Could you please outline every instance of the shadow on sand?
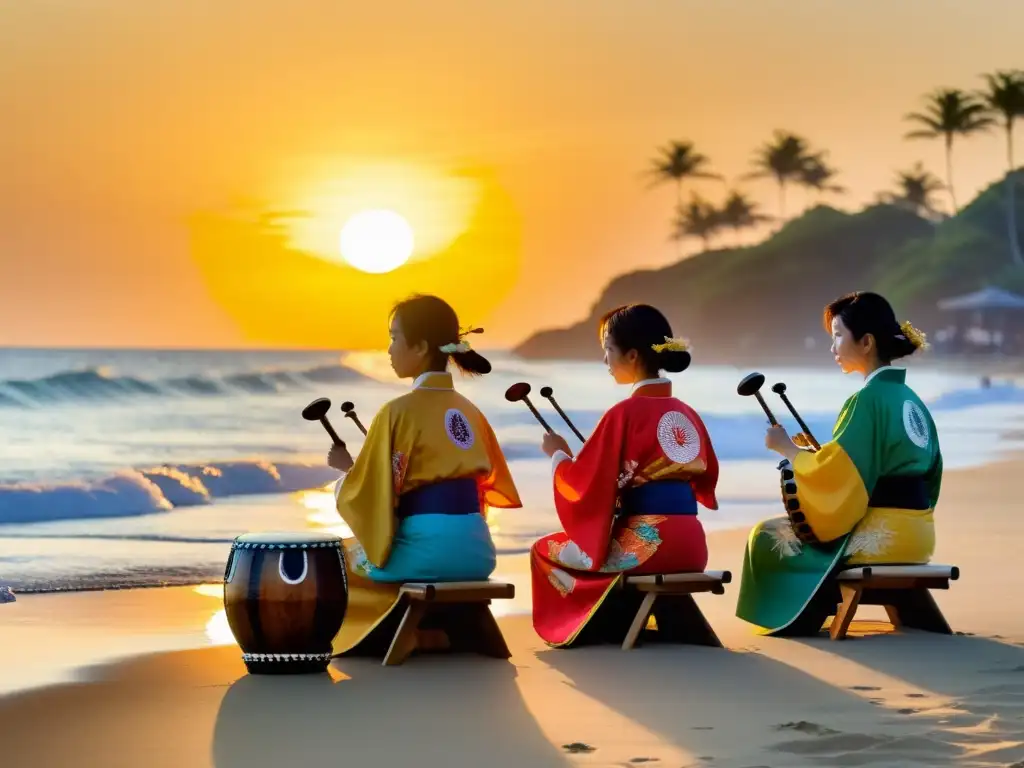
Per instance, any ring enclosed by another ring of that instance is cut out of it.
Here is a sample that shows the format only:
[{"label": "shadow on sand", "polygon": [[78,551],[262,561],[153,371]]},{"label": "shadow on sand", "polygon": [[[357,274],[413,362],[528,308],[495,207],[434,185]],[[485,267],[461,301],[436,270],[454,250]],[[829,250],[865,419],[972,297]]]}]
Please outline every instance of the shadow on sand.
[{"label": "shadow on sand", "polygon": [[[992,765],[1024,765],[1024,646],[997,637],[991,638],[967,635],[946,635],[909,631],[853,637],[838,643],[816,638],[795,641],[867,667],[920,690],[907,694],[906,706],[897,710],[898,714],[912,717],[939,730],[958,733],[957,741],[969,751],[983,753]],[[875,690],[880,697],[887,694],[883,687],[862,689],[868,696]]]},{"label": "shadow on sand", "polygon": [[213,755],[216,768],[251,768],[268,764],[285,768],[302,765],[453,766],[521,765],[526,766],[565,766],[561,750],[547,740],[525,705],[516,681],[517,669],[509,662],[461,656],[414,659],[399,668],[385,668],[371,659],[348,659],[335,665],[348,679],[333,680],[326,675],[285,677],[243,676],[230,686],[219,707],[214,734]]},{"label": "shadow on sand", "polygon": [[904,720],[893,727],[885,712],[850,691],[826,683],[794,667],[756,653],[697,647],[649,645],[627,653],[610,646],[541,652],[537,658],[569,677],[580,692],[599,700],[703,758],[699,765],[756,766],[760,768],[804,766],[901,765],[939,766],[960,764],[966,750],[947,739],[929,738]]}]

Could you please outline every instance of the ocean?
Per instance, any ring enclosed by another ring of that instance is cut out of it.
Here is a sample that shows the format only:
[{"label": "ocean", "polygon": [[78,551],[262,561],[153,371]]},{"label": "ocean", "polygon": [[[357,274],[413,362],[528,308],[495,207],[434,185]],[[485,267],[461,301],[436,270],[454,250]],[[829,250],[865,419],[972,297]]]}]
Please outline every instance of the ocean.
[{"label": "ocean", "polygon": [[[395,378],[383,353],[243,351],[159,351],[0,349],[0,581],[18,592],[192,583],[221,578],[232,538],[251,531],[318,529],[349,533],[334,511],[330,488],[338,473],[323,464],[330,441],[320,424],[303,421],[299,412],[314,397],[332,398],[331,422],[355,452],[363,437],[338,407],[349,399],[366,425],[382,403],[409,387]],[[456,387],[482,408],[496,431],[524,500],[524,509],[497,511],[490,524],[501,554],[525,552],[536,537],[559,528],[550,495],[549,462],[539,449],[542,430],[524,405],[505,402],[505,388],[520,380],[532,384],[534,404],[574,448],[579,443],[538,391],[545,385],[585,435],[609,406],[629,393],[614,384],[600,363],[522,361],[504,352],[491,355],[495,373],[476,379],[456,379]],[[699,513],[708,530],[744,527],[779,512],[777,458],[763,447],[765,417],[754,399],[738,397],[735,386],[748,369],[697,365],[673,378],[677,394],[702,414],[721,463],[720,510]],[[981,465],[1022,446],[1011,431],[1024,413],[1024,389],[1004,381],[982,390],[977,377],[924,366],[911,368],[907,380],[930,406],[938,426],[947,469]],[[827,438],[840,405],[861,383],[828,367],[761,370],[766,376],[765,398],[792,433],[796,423],[769,388],[775,381],[786,381],[789,396],[820,441]]]}]

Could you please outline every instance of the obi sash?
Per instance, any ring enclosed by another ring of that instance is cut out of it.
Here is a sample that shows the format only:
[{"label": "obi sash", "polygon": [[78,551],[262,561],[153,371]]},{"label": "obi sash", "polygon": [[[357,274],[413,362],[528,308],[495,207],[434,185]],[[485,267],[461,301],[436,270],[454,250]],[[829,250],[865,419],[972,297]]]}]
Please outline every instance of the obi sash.
[{"label": "obi sash", "polygon": [[914,510],[926,510],[931,508],[931,504],[924,478],[920,476],[903,476],[891,475],[879,477],[871,494],[868,503],[868,507],[879,508],[890,508]]},{"label": "obi sash", "polygon": [[396,512],[399,519],[422,514],[465,515],[481,513],[480,498],[476,478],[458,478],[424,485],[400,495]]},{"label": "obi sash", "polygon": [[625,489],[620,494],[621,509],[616,516],[645,515],[697,515],[697,502],[690,482],[681,480],[658,480]]}]

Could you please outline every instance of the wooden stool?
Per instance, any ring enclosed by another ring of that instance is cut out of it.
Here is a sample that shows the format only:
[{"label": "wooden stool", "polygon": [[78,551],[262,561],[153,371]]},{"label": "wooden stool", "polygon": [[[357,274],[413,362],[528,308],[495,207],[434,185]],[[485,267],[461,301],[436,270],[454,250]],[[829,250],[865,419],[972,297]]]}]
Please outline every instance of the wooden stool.
[{"label": "wooden stool", "polygon": [[512,599],[515,595],[514,584],[491,581],[475,582],[403,583],[399,595],[407,601],[407,608],[383,661],[384,666],[401,665],[419,646],[418,631],[422,622],[427,618],[445,633],[451,650],[475,652],[489,657],[508,659],[511,654],[489,607],[492,599]]},{"label": "wooden stool", "polygon": [[693,593],[708,592],[720,595],[725,593],[724,585],[731,582],[731,573],[727,571],[706,571],[702,573],[659,574],[628,576],[623,579],[623,588],[646,593],[621,647],[624,651],[632,649],[646,626],[650,615],[654,614],[660,636],[664,632],[666,637],[673,642],[722,647],[722,643],[706,620],[692,596]]},{"label": "wooden stool", "polygon": [[953,634],[950,627],[930,593],[930,589],[949,589],[949,581],[959,579],[959,570],[957,566],[935,565],[872,565],[848,568],[841,571],[834,577],[842,597],[828,631],[832,640],[841,640],[845,637],[859,605],[880,605],[884,607],[890,621],[896,629],[903,627],[944,634]]}]

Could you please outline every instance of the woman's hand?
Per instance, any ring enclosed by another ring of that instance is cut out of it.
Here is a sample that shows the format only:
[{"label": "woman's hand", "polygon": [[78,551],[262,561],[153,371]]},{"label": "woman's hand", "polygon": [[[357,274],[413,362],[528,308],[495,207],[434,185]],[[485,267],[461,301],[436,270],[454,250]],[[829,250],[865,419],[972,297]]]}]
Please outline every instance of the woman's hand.
[{"label": "woman's hand", "polygon": [[331,467],[341,472],[348,472],[352,467],[354,462],[346,446],[342,445],[333,445],[330,450],[327,456],[327,464]]},{"label": "woman's hand", "polygon": [[573,455],[565,439],[556,433],[545,433],[542,442],[542,449],[547,456],[552,457],[556,451],[561,451],[571,457]]},{"label": "woman's hand", "polygon": [[784,456],[791,461],[797,456],[800,450],[790,438],[784,427],[780,425],[773,425],[768,427],[765,438],[765,445],[768,449],[776,452]]},{"label": "woman's hand", "polygon": [[801,432],[793,436],[792,439],[793,443],[798,447],[802,449],[810,449],[812,452],[816,450],[813,442],[810,436],[807,433]]}]

